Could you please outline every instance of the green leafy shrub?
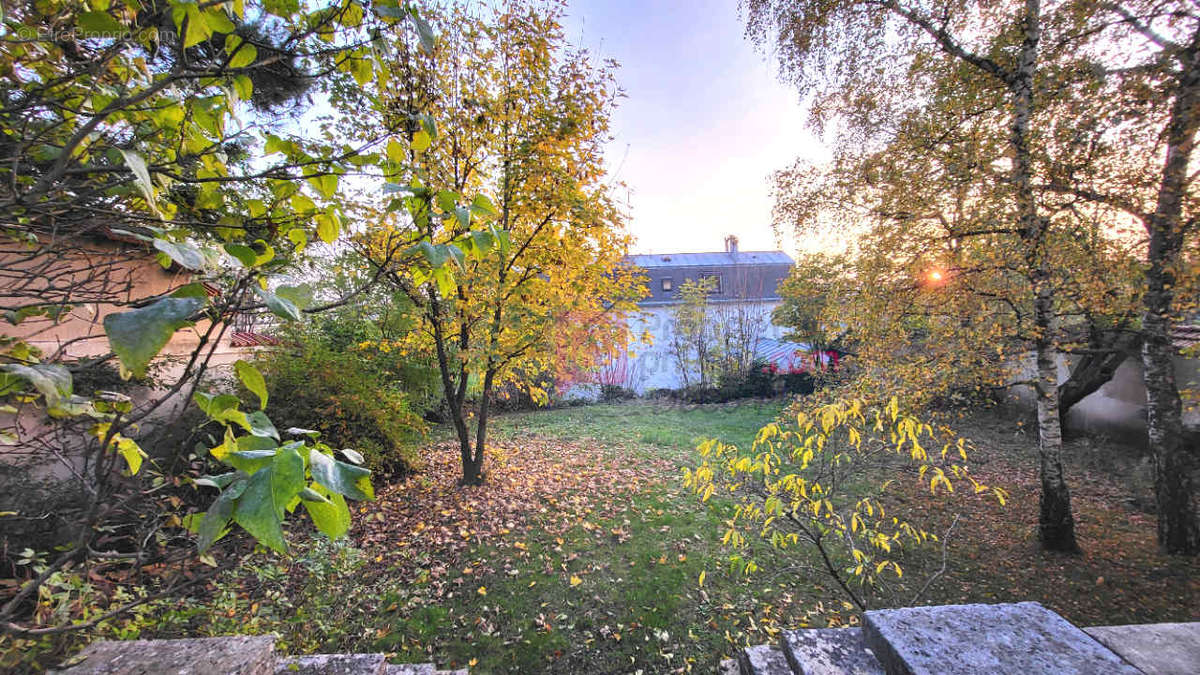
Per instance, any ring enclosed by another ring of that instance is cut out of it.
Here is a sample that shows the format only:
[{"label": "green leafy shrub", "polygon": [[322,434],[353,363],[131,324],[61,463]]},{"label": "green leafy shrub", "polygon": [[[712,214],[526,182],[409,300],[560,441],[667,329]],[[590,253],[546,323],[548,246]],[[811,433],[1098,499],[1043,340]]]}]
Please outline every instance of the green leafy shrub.
[{"label": "green leafy shrub", "polygon": [[813,393],[819,385],[818,378],[814,376],[811,372],[803,370],[790,370],[778,376],[782,383],[783,392],[790,394],[808,395]]},{"label": "green leafy shrub", "polygon": [[282,428],[297,427],[319,431],[324,441],[333,447],[352,447],[362,454],[368,468],[381,473],[407,473],[418,465],[417,447],[425,438],[427,427],[419,412],[414,410],[410,388],[420,391],[420,387],[408,385],[427,376],[419,365],[405,365],[400,358],[382,358],[392,351],[335,349],[317,334],[297,333],[285,339],[285,345],[263,353],[256,363],[265,377],[269,393],[267,412]]},{"label": "green leafy shrub", "polygon": [[619,402],[619,401],[636,399],[637,395],[635,391],[627,387],[611,384],[601,384],[600,400],[604,402]]},{"label": "green leafy shrub", "polygon": [[734,372],[721,379],[718,389],[723,400],[757,397],[771,397],[777,392],[773,381],[777,375],[777,369],[774,364],[762,359],[755,359],[749,368],[742,372]]},{"label": "green leafy shrub", "polygon": [[690,403],[721,403],[748,398],[768,398],[783,394],[810,395],[827,383],[835,371],[818,371],[798,366],[783,369],[765,359],[756,359],[751,367],[743,373],[733,373],[723,376],[717,386],[694,385],[674,390],[653,390],[648,397],[666,397]]},{"label": "green leafy shrub", "polygon": [[[338,450],[318,440],[319,432],[291,427],[282,436],[266,411],[269,395],[262,373],[248,362],[240,360],[233,364],[238,380],[258,400],[259,410],[241,411],[242,400],[231,394],[197,392],[192,396],[198,408],[224,428],[222,443],[206,450],[210,456],[233,471],[201,477],[195,485],[220,489],[220,494],[205,514],[185,518],[185,527],[198,533],[198,547],[202,553],[225,534],[230,523],[235,523],[251,534],[259,543],[281,553],[287,550],[282,524],[288,514],[302,504],[318,531],[331,538],[343,537],[349,529],[351,516],[345,499],[363,500],[375,498],[369,469],[361,467],[363,456],[352,448],[342,448],[339,453],[349,462],[338,460]],[[301,437],[296,440],[283,441],[286,436]]]}]

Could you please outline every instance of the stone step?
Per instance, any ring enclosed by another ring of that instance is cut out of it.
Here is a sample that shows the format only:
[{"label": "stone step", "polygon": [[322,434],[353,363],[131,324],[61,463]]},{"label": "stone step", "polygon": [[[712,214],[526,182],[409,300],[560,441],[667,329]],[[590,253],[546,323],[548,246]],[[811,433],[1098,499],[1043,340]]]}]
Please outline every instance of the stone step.
[{"label": "stone step", "polygon": [[1200,671],[1200,622],[1187,623],[1167,623],[1135,625],[1106,626],[1083,628],[1085,632],[1147,675],[1193,675]]},{"label": "stone step", "polygon": [[719,662],[718,669],[718,675],[741,675],[741,673],[737,659],[723,659]]},{"label": "stone step", "polygon": [[386,675],[436,675],[435,666],[430,662],[425,664],[389,664],[384,671]]},{"label": "stone step", "polygon": [[454,670],[439,670],[431,663],[423,664],[388,664],[384,666],[383,675],[469,675],[469,670],[465,668]]},{"label": "stone step", "polygon": [[151,674],[174,675],[273,675],[275,671],[274,636],[235,636],[211,638],[164,640],[104,641],[94,642],[68,662],[63,670],[55,671],[64,675],[147,675]]},{"label": "stone step", "polygon": [[97,641],[63,664],[63,669],[49,673],[60,675],[470,675],[467,669],[439,670],[432,664],[387,664],[385,654],[325,654],[294,656],[279,656],[274,653],[275,636],[233,636],[212,638],[165,640]]},{"label": "stone step", "polygon": [[885,670],[865,642],[862,628],[843,628],[839,629],[812,629],[784,631],[782,635],[782,649],[792,670],[799,675],[884,675]]},{"label": "stone step", "polygon": [[768,645],[759,645],[745,648],[738,653],[738,659],[741,675],[793,675],[793,671],[788,662],[782,650]]},{"label": "stone step", "polygon": [[437,670],[433,663],[410,664],[388,664],[384,654],[320,654],[302,656],[282,657],[278,660],[274,675],[469,675],[468,669],[452,670]]},{"label": "stone step", "polygon": [[275,675],[383,675],[387,660],[383,654],[316,654],[302,656],[280,657],[276,662]]},{"label": "stone step", "polygon": [[1010,604],[986,605],[980,604],[919,607],[864,612],[864,639],[889,675],[965,675],[984,672],[1030,675],[1089,675],[1096,673],[1137,675],[1139,671],[1077,627],[1034,601]]}]

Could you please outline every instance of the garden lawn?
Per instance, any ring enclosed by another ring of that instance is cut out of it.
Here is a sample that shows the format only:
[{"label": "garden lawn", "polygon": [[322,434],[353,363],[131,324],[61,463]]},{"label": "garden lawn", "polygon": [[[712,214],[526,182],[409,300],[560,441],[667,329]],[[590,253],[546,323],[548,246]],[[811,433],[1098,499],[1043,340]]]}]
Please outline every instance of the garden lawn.
[{"label": "garden lawn", "polygon": [[[207,598],[161,614],[159,625],[144,632],[161,636],[273,631],[286,651],[384,651],[395,662],[435,661],[440,667],[471,667],[473,673],[615,673],[714,672],[717,662],[743,645],[773,641],[782,628],[852,624],[858,620],[828,577],[798,570],[808,560],[803,552],[758,550],[760,571],[749,577],[729,570],[719,541],[729,506],[716,497],[704,506],[681,485],[680,468],[696,462],[695,442],[713,436],[748,446],[759,426],[780,413],[779,403],[751,403],[685,407],[648,403],[601,405],[508,415],[497,418],[484,487],[460,488],[457,454],[451,441],[438,441],[429,451],[421,473],[403,482],[379,487],[378,498],[356,512],[351,546],[323,544],[300,549],[294,559],[262,558],[245,566],[237,583],[226,583]],[[1042,555],[1033,541],[1037,504],[1033,440],[989,414],[966,420],[963,429],[977,441],[972,470],[985,481],[1011,490],[1007,508],[979,500],[968,502],[951,540],[948,569],[920,600],[924,603],[1038,600],[1080,625],[1196,620],[1200,564],[1170,558],[1155,553],[1153,519],[1127,498],[1131,490],[1102,472],[1082,470],[1095,447],[1067,446],[1084,556]],[[934,500],[930,509],[934,517],[949,518],[952,501]]]},{"label": "garden lawn", "polygon": [[[375,641],[375,648],[397,652],[401,660],[435,659],[450,665],[472,665],[474,672],[540,672],[653,673],[715,668],[716,659],[746,641],[765,641],[775,629],[764,604],[791,603],[796,595],[764,586],[764,580],[721,575],[723,553],[719,547],[720,515],[705,508],[680,485],[681,467],[693,459],[695,443],[714,435],[751,442],[756,430],[780,412],[780,403],[747,403],[739,405],[683,408],[651,405],[604,405],[508,415],[496,420],[485,487],[463,489],[453,484],[459,472],[453,443],[439,443],[422,477],[384,491],[365,516],[359,540],[381,574],[416,574],[405,598],[395,606],[395,622]],[[411,523],[408,536],[397,536],[400,522]]]}]

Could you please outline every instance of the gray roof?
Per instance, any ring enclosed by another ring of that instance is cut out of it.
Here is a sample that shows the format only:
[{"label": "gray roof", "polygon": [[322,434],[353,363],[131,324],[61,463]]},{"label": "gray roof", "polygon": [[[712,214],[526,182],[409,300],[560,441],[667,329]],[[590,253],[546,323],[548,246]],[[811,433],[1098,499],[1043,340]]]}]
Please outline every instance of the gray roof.
[{"label": "gray roof", "polygon": [[723,252],[711,253],[684,253],[626,256],[625,262],[642,269],[646,272],[650,295],[638,304],[644,306],[677,303],[679,289],[685,281],[712,276],[718,278],[717,290],[709,296],[709,302],[726,302],[744,300],[770,301],[779,299],[777,287],[790,273],[794,263],[788,255],[780,251],[749,251],[734,253]]},{"label": "gray roof", "polygon": [[784,264],[791,266],[795,262],[783,251],[740,251],[736,253],[723,252],[701,253],[640,254],[626,256],[626,261],[634,265],[644,268],[676,267],[687,266],[723,266],[769,264]]}]

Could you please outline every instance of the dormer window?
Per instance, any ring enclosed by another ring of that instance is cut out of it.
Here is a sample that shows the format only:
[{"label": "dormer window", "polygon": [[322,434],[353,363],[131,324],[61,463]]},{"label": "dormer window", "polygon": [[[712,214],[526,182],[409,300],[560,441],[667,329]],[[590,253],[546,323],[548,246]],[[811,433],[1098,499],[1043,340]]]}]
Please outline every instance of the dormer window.
[{"label": "dormer window", "polygon": [[699,280],[702,282],[707,282],[709,285],[709,292],[712,294],[722,294],[722,280],[720,274],[710,273],[703,273],[699,275]]},{"label": "dormer window", "polygon": [[661,290],[664,292],[671,292],[673,289],[673,282],[671,278],[661,278]]}]

